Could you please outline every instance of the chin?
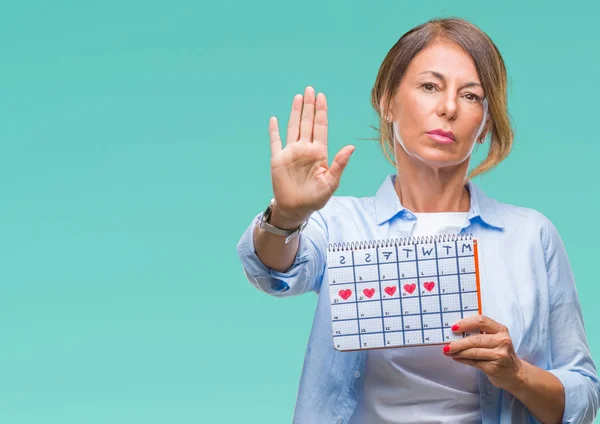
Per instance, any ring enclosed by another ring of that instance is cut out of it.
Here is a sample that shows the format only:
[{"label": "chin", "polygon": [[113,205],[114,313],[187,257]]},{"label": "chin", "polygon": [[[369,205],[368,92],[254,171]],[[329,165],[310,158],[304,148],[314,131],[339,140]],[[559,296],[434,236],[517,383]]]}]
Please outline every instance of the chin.
[{"label": "chin", "polygon": [[460,155],[455,152],[451,152],[438,149],[433,149],[429,148],[412,155],[410,155],[419,159],[423,162],[437,168],[453,166],[459,165],[469,158],[462,155]]}]

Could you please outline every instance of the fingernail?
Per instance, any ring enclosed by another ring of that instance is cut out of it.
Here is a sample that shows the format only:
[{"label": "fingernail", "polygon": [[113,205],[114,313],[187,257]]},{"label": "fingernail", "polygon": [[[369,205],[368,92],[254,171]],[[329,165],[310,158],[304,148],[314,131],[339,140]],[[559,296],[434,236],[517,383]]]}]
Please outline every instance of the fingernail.
[{"label": "fingernail", "polygon": [[445,353],[449,352],[450,348],[450,346],[449,345],[445,345],[443,348],[443,350]]},{"label": "fingernail", "polygon": [[456,325],[453,325],[451,329],[453,330],[451,331],[457,331],[459,328],[458,324],[454,324]]}]

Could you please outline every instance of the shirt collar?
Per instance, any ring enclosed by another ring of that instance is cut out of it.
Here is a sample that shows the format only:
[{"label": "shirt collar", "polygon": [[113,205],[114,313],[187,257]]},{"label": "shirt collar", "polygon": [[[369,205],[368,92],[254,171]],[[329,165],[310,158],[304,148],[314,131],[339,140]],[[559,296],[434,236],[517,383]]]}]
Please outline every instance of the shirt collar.
[{"label": "shirt collar", "polygon": [[[398,215],[406,215],[411,212],[402,205],[394,187],[396,175],[392,174],[387,176],[383,183],[380,187],[375,196],[375,214],[378,226]],[[504,226],[501,217],[498,215],[496,203],[493,199],[487,197],[481,189],[469,180],[467,183],[467,187],[470,193],[470,209],[467,216],[469,220],[478,218],[487,225],[502,229]]]}]

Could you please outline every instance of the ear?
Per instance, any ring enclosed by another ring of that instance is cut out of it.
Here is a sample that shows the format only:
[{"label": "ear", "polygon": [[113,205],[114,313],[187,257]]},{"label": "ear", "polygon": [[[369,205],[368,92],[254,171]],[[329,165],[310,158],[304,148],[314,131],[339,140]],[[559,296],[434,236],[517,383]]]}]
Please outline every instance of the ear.
[{"label": "ear", "polygon": [[382,119],[389,123],[389,122],[393,121],[393,114],[391,110],[389,109],[386,110],[385,106],[387,105],[387,97],[383,96],[380,102],[379,107],[380,115]]}]

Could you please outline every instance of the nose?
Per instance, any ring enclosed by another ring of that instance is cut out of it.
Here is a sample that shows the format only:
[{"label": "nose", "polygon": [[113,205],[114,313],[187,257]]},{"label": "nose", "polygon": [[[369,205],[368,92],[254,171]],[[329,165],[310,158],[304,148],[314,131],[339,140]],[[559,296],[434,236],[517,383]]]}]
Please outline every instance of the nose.
[{"label": "nose", "polygon": [[449,91],[440,96],[439,102],[437,106],[437,113],[440,117],[444,117],[447,119],[452,120],[456,118],[457,109],[456,96]]}]

